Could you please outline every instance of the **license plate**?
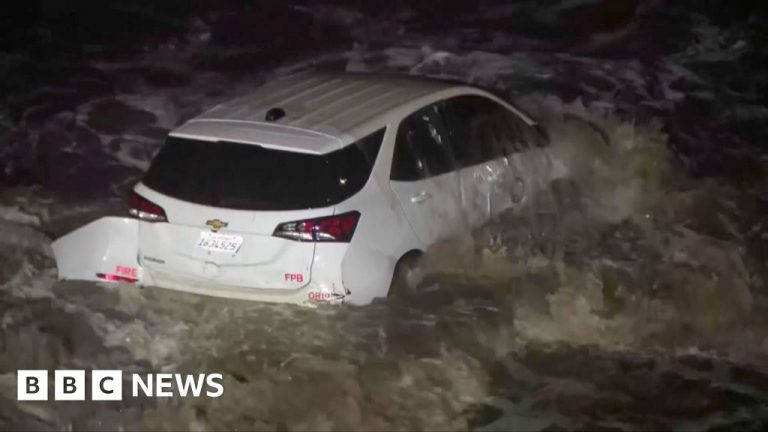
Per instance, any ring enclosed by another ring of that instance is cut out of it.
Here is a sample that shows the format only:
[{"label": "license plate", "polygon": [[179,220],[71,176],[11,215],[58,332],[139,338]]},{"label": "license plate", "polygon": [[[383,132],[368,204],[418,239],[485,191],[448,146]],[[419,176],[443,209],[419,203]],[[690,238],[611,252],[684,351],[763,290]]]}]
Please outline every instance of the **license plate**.
[{"label": "license plate", "polygon": [[237,235],[223,234],[208,232],[201,232],[200,237],[197,243],[197,246],[204,249],[217,252],[236,254],[243,242],[243,238]]}]

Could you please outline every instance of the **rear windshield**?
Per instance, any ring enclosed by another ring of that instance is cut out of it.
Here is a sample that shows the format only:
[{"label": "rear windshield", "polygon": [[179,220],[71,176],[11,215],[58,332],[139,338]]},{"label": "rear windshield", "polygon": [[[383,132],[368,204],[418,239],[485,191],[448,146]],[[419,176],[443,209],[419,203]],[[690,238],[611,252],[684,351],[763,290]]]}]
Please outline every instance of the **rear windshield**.
[{"label": "rear windshield", "polygon": [[169,196],[183,200],[205,205],[226,208],[248,210],[289,210],[314,208],[333,205],[346,199],[362,189],[369,178],[384,135],[384,128],[354,143],[329,154],[316,155],[268,149],[257,145],[220,141],[213,142],[174,137],[169,137],[143,179],[143,183],[150,188]]}]

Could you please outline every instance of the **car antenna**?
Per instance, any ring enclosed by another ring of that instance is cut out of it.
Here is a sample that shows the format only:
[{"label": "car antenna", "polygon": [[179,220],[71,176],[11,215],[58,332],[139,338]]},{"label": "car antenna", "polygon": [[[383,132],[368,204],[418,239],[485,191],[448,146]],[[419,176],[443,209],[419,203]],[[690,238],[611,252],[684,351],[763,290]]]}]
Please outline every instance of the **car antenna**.
[{"label": "car antenna", "polygon": [[275,107],[270,109],[266,112],[265,119],[268,122],[273,122],[278,120],[286,115],[285,111],[281,108],[277,107]]}]

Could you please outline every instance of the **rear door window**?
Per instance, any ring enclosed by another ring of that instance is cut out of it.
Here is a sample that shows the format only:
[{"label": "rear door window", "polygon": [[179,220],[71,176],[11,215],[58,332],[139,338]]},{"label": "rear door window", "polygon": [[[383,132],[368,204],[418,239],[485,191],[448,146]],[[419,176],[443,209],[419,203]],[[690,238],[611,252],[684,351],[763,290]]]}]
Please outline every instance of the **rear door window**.
[{"label": "rear door window", "polygon": [[474,165],[512,153],[524,151],[529,147],[529,135],[526,131],[529,126],[515,114],[502,105],[490,99],[477,95],[463,95],[446,100],[444,106],[447,128],[451,136],[455,154],[457,159],[462,166]]},{"label": "rear door window", "polygon": [[401,181],[412,181],[439,175],[453,170],[456,166],[441,114],[436,103],[423,108],[403,119],[398,128],[392,164],[391,179]]},{"label": "rear door window", "polygon": [[186,201],[216,207],[246,210],[288,210],[305,209],[329,206],[341,202],[361,190],[369,178],[384,135],[383,128],[339,150],[323,155],[309,154],[271,149],[256,145],[223,141],[211,142],[170,136],[154,160],[142,181],[145,185],[163,194]]}]

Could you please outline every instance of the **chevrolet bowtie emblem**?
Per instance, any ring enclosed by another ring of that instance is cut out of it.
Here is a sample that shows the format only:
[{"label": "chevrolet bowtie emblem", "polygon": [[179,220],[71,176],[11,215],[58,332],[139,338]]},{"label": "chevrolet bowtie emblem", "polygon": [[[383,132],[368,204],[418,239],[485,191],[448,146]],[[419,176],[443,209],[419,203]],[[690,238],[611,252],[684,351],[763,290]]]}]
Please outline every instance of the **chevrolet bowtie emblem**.
[{"label": "chevrolet bowtie emblem", "polygon": [[206,221],[206,225],[210,227],[213,232],[216,232],[223,228],[227,227],[229,223],[220,220],[218,219],[214,219]]}]

